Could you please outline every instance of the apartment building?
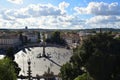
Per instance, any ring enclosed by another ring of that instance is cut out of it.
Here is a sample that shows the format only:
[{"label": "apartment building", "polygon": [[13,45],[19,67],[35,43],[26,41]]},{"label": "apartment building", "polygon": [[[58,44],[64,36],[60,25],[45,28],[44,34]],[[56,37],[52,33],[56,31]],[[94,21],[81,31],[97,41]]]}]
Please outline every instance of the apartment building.
[{"label": "apartment building", "polygon": [[16,35],[7,34],[3,35],[0,35],[0,49],[3,49],[1,48],[6,49],[10,47],[16,47],[20,45],[21,43],[21,41],[20,41],[18,36]]}]

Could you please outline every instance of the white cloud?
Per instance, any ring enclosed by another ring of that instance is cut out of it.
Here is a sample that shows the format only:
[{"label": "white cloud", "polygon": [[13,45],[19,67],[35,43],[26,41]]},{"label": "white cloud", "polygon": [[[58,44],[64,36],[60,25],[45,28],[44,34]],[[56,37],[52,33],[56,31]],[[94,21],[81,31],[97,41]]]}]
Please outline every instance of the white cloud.
[{"label": "white cloud", "polygon": [[120,17],[116,16],[97,16],[90,18],[87,22],[87,23],[94,24],[104,24],[109,23],[120,22]]},{"label": "white cloud", "polygon": [[59,7],[58,6],[54,6],[50,4],[38,4],[36,5],[32,4],[24,8],[18,9],[10,9],[2,10],[1,13],[3,15],[4,19],[13,20],[11,19],[18,18],[25,18],[34,17],[49,16],[61,16],[62,14],[62,16],[66,14],[65,10],[63,13],[63,10],[59,9]]},{"label": "white cloud", "polygon": [[98,27],[107,28],[118,28],[120,24],[120,17],[118,16],[96,16],[94,17],[93,17],[87,20],[86,23],[88,25],[92,28],[97,28],[95,27],[100,28]]},{"label": "white cloud", "polygon": [[110,4],[102,2],[90,2],[87,7],[75,7],[74,10],[76,10],[78,13],[83,14],[88,14],[101,15],[120,15],[120,5],[116,2]]},{"label": "white cloud", "polygon": [[[82,25],[80,25],[81,20],[80,20],[74,16],[72,15],[68,15],[66,10],[64,9],[67,8],[69,5],[69,3],[62,2],[62,4],[61,2],[58,6],[54,6],[51,4],[39,4],[35,5],[33,4],[28,6],[24,8],[18,9],[8,9],[0,11],[0,13],[2,21],[1,20],[2,24],[1,23],[0,27],[6,26],[8,27],[6,28],[24,28],[24,26],[28,26],[30,28],[39,28],[56,29],[61,28],[61,29],[65,28],[63,29],[71,28],[69,29],[74,28],[72,29],[76,28],[80,28],[79,27],[81,28]],[[5,28],[7,27],[3,27]]]},{"label": "white cloud", "polygon": [[37,5],[31,5],[26,8],[26,12],[32,16],[36,17],[43,16],[54,16],[57,15],[55,16],[62,15],[61,11],[62,12],[58,7],[57,7],[50,4],[39,4]]},{"label": "white cloud", "polygon": [[23,0],[6,0],[8,1],[15,4],[22,4],[23,2]]},{"label": "white cloud", "polygon": [[65,8],[67,8],[70,4],[65,2],[61,2],[59,5],[59,7],[63,14],[64,13],[66,12]]},{"label": "white cloud", "polygon": [[92,15],[91,18],[87,18],[85,21],[83,26],[86,28],[101,28],[99,27],[104,28],[120,28],[119,25],[120,27],[120,5],[116,2],[112,3],[108,4],[110,3],[98,2],[91,2],[87,5],[89,6],[83,7],[75,7],[74,10],[78,12],[76,13],[82,14],[80,15],[85,14],[90,14],[87,16]]},{"label": "white cloud", "polygon": [[[118,8],[112,6],[118,6],[119,9],[119,7],[117,3],[111,3],[111,4],[100,2],[102,3],[97,3],[95,2],[89,3],[87,7],[85,8],[76,7],[75,9],[81,14],[95,14],[95,16],[90,18],[81,19],[83,18],[79,15],[74,15],[74,13],[70,15],[68,14],[66,9],[70,4],[65,2],[61,2],[58,6],[55,6],[51,4],[36,4],[38,5],[32,4],[27,6],[23,8],[17,9],[9,9],[1,10],[0,13],[0,28],[25,28],[23,27],[28,26],[28,28],[40,28],[55,29],[59,29],[57,28],[64,29],[79,29],[88,28],[105,27],[114,27],[118,28],[120,25],[120,18],[118,12],[119,10],[115,12],[114,11],[114,16],[113,13],[109,11],[111,10],[112,11]],[[106,16],[107,12],[106,9],[103,10],[105,11],[100,10],[104,8],[108,8],[108,5],[110,9],[108,9],[109,15]],[[100,8],[98,11],[98,7]],[[96,3],[97,5],[94,4]]]}]

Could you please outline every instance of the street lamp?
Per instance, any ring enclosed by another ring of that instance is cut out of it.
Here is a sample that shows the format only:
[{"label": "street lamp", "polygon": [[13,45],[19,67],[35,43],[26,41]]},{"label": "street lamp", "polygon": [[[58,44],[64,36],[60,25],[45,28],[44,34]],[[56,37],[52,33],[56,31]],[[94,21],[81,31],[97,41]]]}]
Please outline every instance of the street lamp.
[{"label": "street lamp", "polygon": [[31,76],[32,78],[31,73],[32,75],[31,66],[31,61],[32,60],[28,59],[28,74],[27,72],[28,76],[28,80],[31,80]]}]

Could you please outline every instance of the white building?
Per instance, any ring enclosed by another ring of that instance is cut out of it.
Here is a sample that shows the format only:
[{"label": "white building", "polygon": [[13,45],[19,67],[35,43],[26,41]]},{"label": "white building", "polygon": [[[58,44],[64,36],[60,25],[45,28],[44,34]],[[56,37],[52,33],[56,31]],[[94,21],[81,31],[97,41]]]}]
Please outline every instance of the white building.
[{"label": "white building", "polygon": [[42,43],[43,41],[43,34],[45,38],[46,39],[50,39],[52,37],[52,33],[50,32],[46,33],[48,32],[44,33],[42,33],[40,34]]},{"label": "white building", "polygon": [[76,47],[78,44],[79,46],[80,38],[78,34],[74,34],[70,33],[68,34],[66,34],[62,35],[62,38],[67,42],[68,46],[72,47]]},{"label": "white building", "polygon": [[23,35],[27,37],[27,40],[33,43],[37,42],[38,41],[38,37],[37,34],[31,33],[23,33]]},{"label": "white building", "polygon": [[19,46],[21,43],[21,42],[17,36],[1,36],[0,39],[0,49],[3,48],[5,49],[6,48]]}]

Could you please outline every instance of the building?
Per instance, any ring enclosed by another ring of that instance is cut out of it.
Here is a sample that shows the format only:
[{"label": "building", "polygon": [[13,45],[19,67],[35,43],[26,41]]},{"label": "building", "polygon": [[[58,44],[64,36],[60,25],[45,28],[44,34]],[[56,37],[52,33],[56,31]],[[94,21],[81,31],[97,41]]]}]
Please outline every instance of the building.
[{"label": "building", "polygon": [[26,36],[28,41],[34,43],[38,41],[38,37],[37,34],[33,33],[25,32],[27,33],[23,33],[23,36]]},{"label": "building", "polygon": [[82,31],[78,32],[80,39],[80,41],[82,41],[87,38],[87,37],[91,35],[95,35],[95,33],[93,33],[85,31]]},{"label": "building", "polygon": [[21,43],[21,41],[20,41],[18,36],[17,35],[9,34],[4,34],[6,35],[1,35],[0,38],[0,49],[6,49],[10,47],[16,47],[20,45]]},{"label": "building", "polygon": [[78,44],[79,46],[80,40],[79,34],[75,33],[77,34],[73,33],[66,33],[62,35],[62,38],[66,41],[68,46],[73,48],[74,47],[75,48]]}]

